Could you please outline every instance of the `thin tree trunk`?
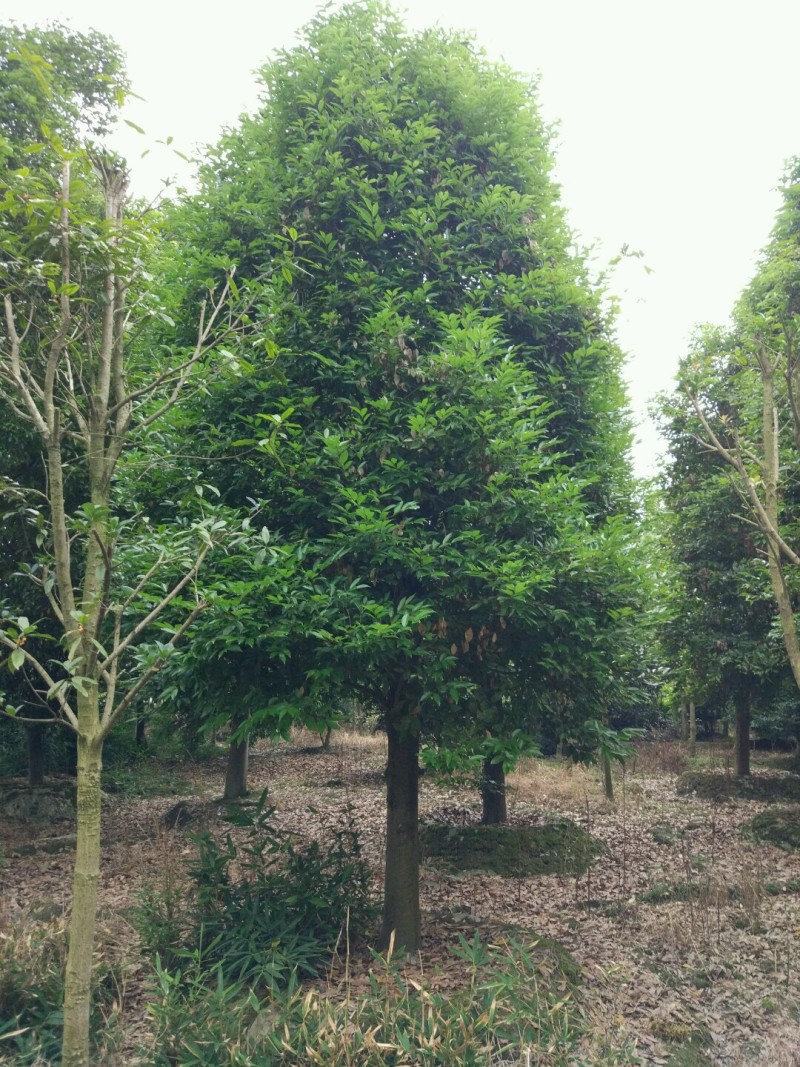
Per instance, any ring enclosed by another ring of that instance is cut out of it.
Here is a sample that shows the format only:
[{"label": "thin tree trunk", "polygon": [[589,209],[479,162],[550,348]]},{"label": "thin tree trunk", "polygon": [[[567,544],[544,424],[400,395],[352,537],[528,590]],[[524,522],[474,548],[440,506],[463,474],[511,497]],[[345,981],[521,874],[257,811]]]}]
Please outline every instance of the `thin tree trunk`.
[{"label": "thin tree trunk", "polygon": [[240,741],[230,741],[226,771],[224,793],[224,800],[233,800],[245,796],[249,790],[247,786],[249,757],[249,739],[246,737]]},{"label": "thin tree trunk", "polygon": [[795,682],[800,688],[800,644],[791,596],[786,584],[780,546],[773,532],[779,530],[779,509],[778,482],[780,461],[779,448],[778,416],[774,395],[774,377],[767,358],[760,359],[763,394],[762,422],[764,461],[763,475],[764,491],[764,506],[769,528],[765,530],[767,537],[767,553],[768,567],[784,639],[784,643]]},{"label": "thin tree trunk", "polygon": [[419,737],[407,731],[401,732],[397,724],[390,721],[387,725],[388,745],[387,784],[387,820],[384,899],[381,931],[379,945],[380,951],[387,951],[394,933],[394,951],[415,954],[420,950],[421,924],[419,896],[418,777]]},{"label": "thin tree trunk", "polygon": [[28,787],[35,788],[42,786],[44,782],[44,751],[45,725],[39,725],[27,724],[27,752],[28,774]]},{"label": "thin tree trunk", "polygon": [[330,746],[333,727],[329,726],[320,732],[321,745],[321,749],[324,753],[330,750]]},{"label": "thin tree trunk", "polygon": [[688,723],[688,709],[686,701],[682,699],[680,706],[680,742],[686,742],[689,736]]},{"label": "thin tree trunk", "polygon": [[606,799],[612,802],[614,801],[614,790],[611,761],[609,756],[605,753],[601,755],[601,764],[603,779],[604,792]]},{"label": "thin tree trunk", "polygon": [[482,807],[482,824],[487,825],[505,824],[507,820],[507,801],[505,772],[501,764],[492,762],[488,757],[483,764],[483,775],[481,785]]},{"label": "thin tree trunk", "polygon": [[738,778],[750,775],[750,741],[751,707],[750,693],[741,695],[737,700],[736,705],[735,767],[735,773]]},{"label": "thin tree trunk", "polygon": [[690,756],[694,756],[696,753],[697,729],[696,716],[696,706],[693,700],[689,702],[689,750]]},{"label": "thin tree trunk", "polygon": [[144,748],[146,744],[146,721],[144,716],[137,716],[135,720],[134,733],[134,738],[135,746],[140,749]]},{"label": "thin tree trunk", "polygon": [[97,721],[97,690],[91,685],[86,696],[79,699],[79,715],[81,730],[77,742],[77,833],[68,952],[65,982],[62,1067],[90,1067],[89,1039],[90,1033],[91,982],[100,858],[102,741],[96,737]]}]

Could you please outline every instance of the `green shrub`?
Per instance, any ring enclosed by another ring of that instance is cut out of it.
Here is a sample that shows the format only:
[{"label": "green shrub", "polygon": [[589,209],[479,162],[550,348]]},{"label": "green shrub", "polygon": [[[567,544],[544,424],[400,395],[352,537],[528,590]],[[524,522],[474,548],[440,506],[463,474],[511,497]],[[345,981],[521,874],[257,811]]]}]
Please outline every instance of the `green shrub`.
[{"label": "green shrub", "polygon": [[371,873],[363,860],[358,836],[350,826],[330,831],[326,849],[315,841],[299,846],[273,826],[274,808],[268,807],[266,790],[255,803],[230,806],[226,818],[243,833],[239,844],[229,832],[221,845],[208,831],[194,836],[198,854],[189,867],[189,882],[184,888],[171,879],[159,889],[149,885],[140,896],[134,919],[144,946],[154,956],[158,955],[165,973],[173,972],[196,954],[206,972],[218,967],[226,982],[246,981],[271,987],[286,986],[295,970],[302,976],[315,975],[328,961],[345,928],[349,937],[358,938],[375,916],[370,893]]}]

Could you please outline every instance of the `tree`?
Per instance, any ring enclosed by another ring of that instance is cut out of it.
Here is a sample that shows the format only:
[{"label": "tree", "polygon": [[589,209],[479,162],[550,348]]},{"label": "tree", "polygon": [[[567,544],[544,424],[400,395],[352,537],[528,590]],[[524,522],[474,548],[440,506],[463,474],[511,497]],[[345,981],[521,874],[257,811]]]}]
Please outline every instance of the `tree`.
[{"label": "tree", "polygon": [[800,554],[794,542],[791,475],[800,447],[800,355],[796,344],[800,319],[800,274],[798,270],[800,182],[800,163],[795,162],[789,166],[783,185],[783,201],[771,239],[754,279],[736,309],[733,332],[722,338],[711,330],[703,336],[682,365],[681,383],[700,424],[698,439],[723,461],[742,505],[760,533],[787,656],[796,684],[800,687],[800,645],[794,608],[794,572],[800,563]]},{"label": "tree", "polygon": [[[136,439],[140,446],[165,412],[177,402],[194,369],[221,339],[234,337],[243,318],[232,309],[229,286],[210,296],[200,311],[193,346],[162,348],[155,364],[146,343],[149,324],[164,313],[146,270],[156,239],[155,219],[125,217],[128,174],[121,163],[97,150],[87,151],[52,132],[45,131],[42,166],[6,171],[2,187],[0,245],[4,313],[0,344],[0,379],[4,384],[3,409],[33,429],[46,474],[38,521],[41,527],[38,557],[27,560],[29,574],[45,596],[61,631],[62,656],[52,657],[36,621],[12,612],[3,619],[0,641],[12,670],[26,669],[36,677],[43,699],[56,705],[61,719],[77,741],[77,842],[65,990],[63,1064],[88,1064],[90,982],[100,850],[100,783],[103,745],[112,727],[159,668],[205,605],[197,580],[202,562],[223,532],[223,522],[205,517],[169,531],[152,528],[146,517],[130,515],[114,493],[115,475],[124,447]],[[180,607],[181,620],[147,648],[139,647],[147,629]],[[65,471],[77,466],[86,495],[81,507],[71,507],[65,488]],[[137,557],[139,570],[128,586],[119,580],[114,558],[127,545],[128,562]],[[30,59],[38,85],[46,78],[46,67]],[[69,99],[59,110],[70,115]]]},{"label": "tree", "polygon": [[[670,608],[662,638],[678,693],[691,695],[692,701],[725,709],[732,702],[736,721],[736,774],[749,775],[749,738],[753,707],[772,684],[784,663],[772,637],[774,609],[753,524],[738,514],[739,499],[729,479],[724,461],[712,450],[697,445],[702,426],[684,395],[679,393],[664,405],[669,416],[664,426],[670,449],[664,500],[667,509],[665,537],[673,581],[668,593]],[[707,345],[713,343],[709,334],[705,335]]]},{"label": "tree", "polygon": [[[107,130],[117,106],[117,94],[127,90],[123,56],[114,42],[99,32],[81,33],[56,23],[48,27],[0,26],[0,181],[5,188],[9,173],[23,166],[34,172],[59,170],[60,162],[54,153],[42,150],[43,130],[65,145],[75,145],[79,136],[99,137]],[[37,535],[30,493],[44,491],[46,471],[41,463],[34,430],[8,412],[0,430],[0,467],[4,481],[2,531],[0,535],[0,596],[27,616],[38,617],[48,609],[40,590],[17,576],[19,562],[32,556]],[[41,784],[44,772],[44,735],[47,724],[52,721],[52,709],[42,706],[23,670],[7,681],[7,698],[27,715],[29,784]],[[79,474],[70,466],[65,475],[65,493],[76,504],[86,498]],[[54,622],[41,624],[52,638],[58,633]],[[15,225],[7,214],[3,221],[6,226]]]},{"label": "tree", "polygon": [[247,434],[252,457],[226,480],[226,501],[234,505],[250,494],[268,501],[268,523],[287,544],[302,544],[308,583],[305,686],[341,686],[380,709],[388,738],[386,866],[382,940],[416,952],[420,937],[418,873],[417,781],[420,738],[468,714],[476,694],[502,708],[503,676],[524,677],[533,692],[557,682],[573,734],[595,713],[615,675],[611,634],[633,602],[622,549],[624,523],[609,521],[625,504],[628,485],[623,453],[627,437],[617,351],[601,306],[572,250],[550,174],[549,143],[529,86],[485,59],[469,40],[435,30],[411,36],[387,7],[368,3],[311,21],[302,44],[280,56],[262,72],[267,95],[263,109],[223,139],[204,172],[201,192],[176,221],[176,234],[197,253],[197,284],[221,261],[236,261],[239,277],[253,277],[291,251],[294,262],[269,308],[269,327],[280,350],[281,377],[254,391],[258,371],[227,389],[222,416],[280,426],[280,447],[259,449],[257,435]]}]

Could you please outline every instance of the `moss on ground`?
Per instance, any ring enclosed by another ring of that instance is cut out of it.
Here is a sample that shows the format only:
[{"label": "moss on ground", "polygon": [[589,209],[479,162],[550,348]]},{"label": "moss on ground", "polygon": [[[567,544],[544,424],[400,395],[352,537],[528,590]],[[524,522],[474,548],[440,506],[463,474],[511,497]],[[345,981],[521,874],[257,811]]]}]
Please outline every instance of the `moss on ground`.
[{"label": "moss on ground", "polygon": [[677,792],[681,795],[694,793],[699,797],[714,801],[726,800],[736,797],[769,801],[776,800],[800,800],[800,775],[770,776],[753,776],[735,777],[720,773],[708,772],[689,772],[680,776],[677,783]]},{"label": "moss on ground", "polygon": [[603,851],[602,843],[569,820],[563,819],[540,826],[478,826],[458,827],[431,823],[421,829],[422,857],[441,860],[453,869],[461,871],[481,870],[507,877],[524,877],[552,874],[579,874],[584,872],[595,857]]},{"label": "moss on ground", "polygon": [[796,809],[779,808],[766,810],[757,816],[747,825],[746,829],[759,840],[768,842],[786,850],[795,850],[800,848],[800,812]]}]

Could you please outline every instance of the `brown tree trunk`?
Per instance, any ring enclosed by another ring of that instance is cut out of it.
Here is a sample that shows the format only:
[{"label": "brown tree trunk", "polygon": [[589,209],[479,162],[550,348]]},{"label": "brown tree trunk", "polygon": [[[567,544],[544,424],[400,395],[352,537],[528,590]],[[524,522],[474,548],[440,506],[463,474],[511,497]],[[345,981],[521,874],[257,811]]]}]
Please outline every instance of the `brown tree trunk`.
[{"label": "brown tree trunk", "polygon": [[488,757],[483,764],[483,775],[481,785],[482,807],[482,824],[487,825],[505,824],[507,820],[507,801],[505,772],[501,764],[492,762]]},{"label": "brown tree trunk", "polygon": [[82,731],[77,740],[77,793],[76,846],[68,952],[65,981],[62,1067],[90,1067],[89,1043],[91,999],[91,981],[100,859],[102,741],[91,731],[91,722],[97,723],[97,689],[90,686],[86,696],[79,699],[79,718],[89,724],[89,735]]},{"label": "brown tree trunk", "polygon": [[696,706],[693,700],[689,704],[689,752],[692,757],[696,754],[697,726],[696,719]]},{"label": "brown tree trunk", "polygon": [[420,950],[421,924],[419,894],[418,776],[419,736],[407,731],[401,731],[397,723],[390,721],[387,725],[388,747],[387,780],[387,819],[384,900],[379,947],[381,951],[387,951],[394,933],[394,951],[414,955]]},{"label": "brown tree trunk", "polygon": [[249,758],[249,741],[246,737],[240,741],[231,740],[227,760],[224,793],[224,800],[232,800],[240,798],[246,795],[248,791],[247,785]]},{"label": "brown tree trunk", "polygon": [[45,725],[27,724],[27,753],[28,775],[28,787],[35,788],[42,786],[44,782],[44,753]]},{"label": "brown tree trunk", "polygon": [[329,726],[320,732],[321,745],[321,749],[324,753],[330,750],[330,746],[333,727]]},{"label": "brown tree trunk", "polygon": [[736,705],[735,765],[735,773],[737,777],[750,776],[750,736],[751,714],[751,702],[749,692],[737,698]]}]

